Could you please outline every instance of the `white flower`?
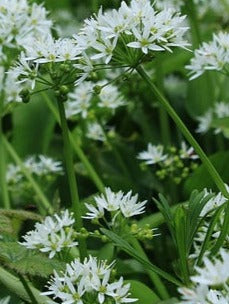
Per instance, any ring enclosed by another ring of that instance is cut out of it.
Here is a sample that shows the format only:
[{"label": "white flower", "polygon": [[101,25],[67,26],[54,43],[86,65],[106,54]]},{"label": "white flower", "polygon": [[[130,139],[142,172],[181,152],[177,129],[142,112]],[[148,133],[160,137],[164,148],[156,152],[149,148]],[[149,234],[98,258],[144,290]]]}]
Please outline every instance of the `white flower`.
[{"label": "white flower", "polygon": [[[108,108],[114,110],[120,106],[126,105],[125,104],[122,97],[116,86],[110,84],[103,87],[99,95],[100,101],[98,104],[99,107],[104,108]],[[102,86],[106,84],[105,82],[99,82],[98,85]]]},{"label": "white flower", "polygon": [[139,299],[133,298],[129,298],[130,292],[129,294],[130,285],[129,283],[124,285],[123,284],[123,280],[122,276],[119,280],[119,281],[112,283],[108,288],[108,295],[112,296],[114,298],[115,302],[115,304],[128,303],[136,302]]},{"label": "white flower", "polygon": [[178,288],[178,290],[182,295],[182,299],[185,300],[179,303],[183,304],[206,304],[206,297],[209,291],[207,286],[205,285],[197,285],[196,288],[192,288],[194,289],[184,287]]},{"label": "white flower", "polygon": [[114,192],[108,187],[109,188],[105,188],[105,194],[101,194],[101,196],[97,196],[94,198],[97,205],[107,210],[108,211],[117,211],[120,207],[120,203],[124,195],[125,194],[121,191],[120,191],[116,193]]},{"label": "white flower", "polygon": [[74,61],[80,57],[78,56],[82,53],[80,48],[77,45],[75,40],[68,38],[59,39],[55,40],[51,35],[44,35],[41,37],[28,39],[24,46],[25,50],[25,60],[32,60],[37,63],[41,64],[51,62],[60,62],[70,60]]},{"label": "white flower", "polygon": [[229,117],[229,104],[224,102],[217,102],[214,107],[214,111],[217,117],[220,118]]},{"label": "white flower", "polygon": [[151,31],[149,27],[145,27],[143,32],[142,34],[135,28],[133,28],[133,33],[137,40],[136,42],[131,42],[126,45],[133,48],[140,48],[142,49],[143,53],[147,54],[149,50],[154,51],[164,51],[164,49],[160,46],[153,42],[155,42],[155,37],[151,35]]},{"label": "white flower", "polygon": [[63,169],[62,164],[60,161],[55,161],[51,158],[43,155],[39,155],[39,164],[38,162],[39,170],[39,175],[57,174],[61,174],[63,173]]},{"label": "white flower", "polygon": [[198,117],[197,116],[197,120],[199,121],[199,123],[198,127],[196,131],[198,133],[206,133],[210,128],[212,123],[213,115],[211,110],[210,110],[203,115]]},{"label": "white flower", "polygon": [[192,147],[188,147],[186,143],[183,141],[182,140],[181,147],[181,152],[180,157],[183,159],[189,158],[194,160],[199,158],[199,157],[195,152],[194,148]]},{"label": "white flower", "polygon": [[[126,218],[134,216],[143,213],[145,208],[146,201],[138,202],[138,194],[132,196],[132,190],[125,194],[121,191],[115,193],[109,188],[105,188],[105,194],[100,194],[102,195],[94,197],[96,206],[89,204],[85,204],[89,211],[84,218],[91,219],[98,219],[103,217],[105,210],[112,212],[117,210],[116,216],[120,212]],[[115,218],[114,215],[113,222]]]},{"label": "white flower", "polygon": [[85,52],[83,52],[81,57],[79,59],[79,63],[74,65],[75,68],[81,71],[78,74],[78,76],[80,76],[75,83],[76,87],[77,86],[83,82],[89,75],[93,70],[94,68],[92,63],[88,56],[87,56]]},{"label": "white flower", "polygon": [[191,64],[185,67],[190,70],[191,80],[196,78],[203,74],[207,70],[214,70],[221,71],[228,74],[226,67],[229,62],[229,34],[225,32],[221,32],[213,35],[213,40],[208,43],[204,42],[200,48],[195,51],[194,56],[191,60]]},{"label": "white flower", "polygon": [[101,125],[95,122],[91,123],[90,122],[87,126],[87,131],[86,136],[91,139],[101,141],[103,141],[101,142],[105,141],[105,136],[102,128]]},{"label": "white flower", "polygon": [[141,214],[145,212],[145,205],[147,202],[148,201],[138,202],[138,194],[132,196],[132,191],[129,191],[123,198],[120,203],[120,209],[122,213],[126,218]]},{"label": "white flower", "polygon": [[97,204],[97,208],[94,206],[90,204],[85,203],[85,205],[89,211],[84,217],[83,215],[83,218],[88,219],[98,219],[103,217],[104,215],[104,208],[102,206],[98,205]]},{"label": "white flower", "polygon": [[221,248],[220,253],[220,258],[215,258],[212,262],[208,257],[204,257],[203,261],[205,266],[201,268],[197,266],[196,265],[195,269],[197,273],[196,275],[191,277],[192,281],[199,284],[202,284],[210,286],[216,286],[227,283],[229,279],[229,271],[228,273],[229,265],[229,252]]},{"label": "white flower", "polygon": [[226,295],[225,295],[219,290],[210,290],[207,296],[207,299],[210,303],[215,304],[228,304],[229,302],[229,295],[228,290]]},{"label": "white flower", "polygon": [[23,52],[16,66],[12,67],[7,73],[12,74],[12,77],[16,79],[18,79],[18,83],[25,83],[33,90],[35,86],[36,79],[38,75],[38,64],[32,65],[32,66],[25,60],[24,56]]},{"label": "white flower", "polygon": [[75,92],[69,93],[69,99],[66,103],[65,105],[66,113],[67,118],[71,118],[71,117],[79,114],[83,117],[81,118],[86,118],[88,114],[88,111],[91,105],[91,99],[93,95],[93,88],[94,84],[91,82],[87,82],[85,81],[77,86],[74,91]]},{"label": "white flower", "polygon": [[164,149],[162,145],[153,146],[150,142],[148,145],[148,149],[147,150],[140,153],[139,154],[137,158],[141,160],[145,161],[145,163],[150,165],[151,164],[155,164],[159,162],[162,162],[167,159],[167,155],[164,155],[163,152]]},{"label": "white flower", "polygon": [[[216,209],[222,205],[227,201],[227,198],[224,197],[220,191],[219,193],[215,195],[211,198],[208,201],[205,205],[201,212],[201,217],[203,217],[209,212]],[[205,197],[210,194],[213,192],[206,190],[208,189],[204,189],[205,193]],[[229,186],[225,185],[227,189],[229,188],[227,187]]]},{"label": "white flower", "polygon": [[76,246],[78,243],[74,241],[74,231],[72,226],[75,222],[73,218],[72,219],[73,214],[69,214],[69,210],[65,210],[59,217],[56,213],[53,217],[48,216],[44,219],[43,223],[35,223],[35,230],[30,231],[23,237],[26,242],[19,243],[29,249],[37,249],[43,252],[48,252],[50,259],[54,257],[56,253],[61,251],[64,248],[70,248]]},{"label": "white flower", "polygon": [[39,155],[38,157],[35,156],[31,156],[26,159],[24,163],[24,166],[32,173],[38,176],[52,175],[57,174],[62,174],[63,172],[63,168],[60,161],[55,161],[51,158],[43,155]]},{"label": "white flower", "polygon": [[21,172],[20,167],[17,166],[12,164],[10,164],[7,166],[6,179],[8,184],[16,184],[21,180],[23,176]]},{"label": "white flower", "polygon": [[95,60],[100,59],[105,57],[105,63],[107,64],[111,61],[113,54],[113,52],[116,46],[117,42],[117,38],[111,39],[106,38],[102,38],[102,42],[104,43],[96,42],[93,44],[93,48],[99,52],[91,57],[92,60]]}]

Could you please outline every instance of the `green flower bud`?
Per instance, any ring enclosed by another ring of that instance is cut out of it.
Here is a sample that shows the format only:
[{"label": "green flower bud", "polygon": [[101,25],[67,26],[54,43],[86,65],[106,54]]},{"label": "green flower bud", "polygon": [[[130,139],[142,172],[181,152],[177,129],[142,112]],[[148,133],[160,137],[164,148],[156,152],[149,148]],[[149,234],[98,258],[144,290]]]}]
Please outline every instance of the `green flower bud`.
[{"label": "green flower bud", "polygon": [[70,71],[70,67],[69,64],[65,63],[62,63],[60,66],[60,70],[64,72],[69,72]]},{"label": "green flower bud", "polygon": [[102,242],[107,242],[108,240],[108,238],[104,235],[103,234],[101,238]]},{"label": "green flower bud", "polygon": [[60,88],[60,93],[64,95],[69,93],[69,89],[66,85],[62,85]]},{"label": "green flower bud", "polygon": [[93,88],[95,94],[99,95],[101,93],[102,87],[98,85],[95,85]]},{"label": "green flower bud", "polygon": [[24,103],[28,103],[30,100],[30,91],[27,89],[22,89],[20,93],[19,92],[19,96],[22,98],[22,102]]}]

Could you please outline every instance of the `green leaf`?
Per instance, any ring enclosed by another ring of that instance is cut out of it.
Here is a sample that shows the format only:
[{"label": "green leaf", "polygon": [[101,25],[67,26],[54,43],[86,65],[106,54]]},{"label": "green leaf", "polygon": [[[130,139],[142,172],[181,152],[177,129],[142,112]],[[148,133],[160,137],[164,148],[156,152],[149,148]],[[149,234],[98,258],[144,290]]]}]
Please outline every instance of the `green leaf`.
[{"label": "green leaf", "polygon": [[214,86],[211,87],[211,78],[209,74],[205,74],[198,78],[199,79],[193,80],[188,82],[188,89],[185,107],[190,116],[194,118],[194,119],[198,116],[203,114],[204,113],[213,105],[214,101],[214,95],[213,90]]},{"label": "green leaf", "polygon": [[98,258],[102,260],[106,260],[105,259],[109,261],[112,261],[114,253],[114,245],[111,243],[109,243],[105,245],[99,250],[98,254]]},{"label": "green leaf", "polygon": [[101,231],[109,238],[113,241],[115,245],[119,247],[142,264],[149,270],[153,271],[162,277],[176,285],[180,286],[182,284],[178,280],[171,275],[161,269],[148,261],[140,255],[136,251],[129,243],[113,232],[103,228],[101,228]]},{"label": "green leaf", "polygon": [[[188,195],[194,190],[192,189],[202,190],[205,188],[216,190],[217,190],[215,185],[205,166],[204,165],[200,165],[195,171],[186,181],[184,185],[184,187],[186,195]],[[220,152],[215,154],[210,157],[209,158],[221,177],[225,182],[229,182],[229,170],[225,170],[225,164],[229,163],[229,152]]]},{"label": "green leaf", "polygon": [[54,125],[54,119],[51,114],[47,109],[45,102],[37,96],[32,99],[30,103],[21,105],[17,107],[13,113],[13,123],[14,127],[13,134],[13,144],[16,150],[20,156],[25,156],[31,154],[37,154],[42,153],[47,150],[47,146],[51,138]]},{"label": "green leaf", "polygon": [[136,303],[142,304],[140,303],[149,304],[153,304],[160,303],[160,301],[155,293],[146,285],[138,281],[134,280],[125,280],[125,283],[129,283],[131,284],[130,291],[131,295],[129,296],[132,298],[137,298],[138,300]]},{"label": "green leaf", "polygon": [[[20,280],[15,276],[1,267],[0,268],[0,283],[6,287],[10,292],[12,292],[17,295],[21,298],[29,303],[31,303],[28,295],[24,288],[24,287]],[[40,304],[45,304],[49,303],[52,304],[56,304],[51,299],[45,296],[41,296],[39,290],[35,288],[29,283],[28,284],[32,292],[36,298],[39,303]]]},{"label": "green leaf", "polygon": [[49,258],[44,255],[40,254],[35,254],[30,250],[27,249],[21,245],[16,242],[0,242],[0,262],[4,265],[10,269],[15,271],[23,275],[39,276],[40,277],[46,278],[53,273],[53,269],[59,271],[64,269],[64,264],[55,259],[50,260]]}]

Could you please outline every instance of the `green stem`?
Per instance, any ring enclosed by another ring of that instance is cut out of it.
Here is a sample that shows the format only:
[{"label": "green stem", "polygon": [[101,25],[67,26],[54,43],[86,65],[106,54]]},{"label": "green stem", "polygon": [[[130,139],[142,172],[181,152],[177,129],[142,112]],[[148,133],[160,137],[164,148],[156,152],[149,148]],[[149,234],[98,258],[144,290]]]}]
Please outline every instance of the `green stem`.
[{"label": "green stem", "polygon": [[[163,300],[165,300],[169,298],[169,295],[165,286],[160,278],[157,273],[149,270],[147,271],[149,275],[149,276],[153,283],[158,293]],[[133,238],[131,241],[131,243],[132,245],[141,256],[148,261],[150,260],[148,258],[141,246],[137,239]]]},{"label": "green stem", "polygon": [[[84,152],[79,146],[75,140],[71,132],[69,132],[70,144],[71,142],[72,147],[76,153],[76,154],[80,160],[81,160],[87,171],[91,179],[92,180],[99,191],[100,192],[104,192],[104,190],[105,186],[92,165],[86,156]],[[45,100],[47,105],[53,114],[57,122],[60,124],[60,120],[58,112],[56,108],[51,101],[47,94],[43,94],[43,96]]]},{"label": "green stem", "polygon": [[30,287],[27,282],[23,276],[24,275],[18,274],[18,276],[28,295],[31,301],[31,303],[35,304],[39,304],[34,295]]},{"label": "green stem", "polygon": [[9,143],[5,137],[3,137],[3,142],[5,147],[9,154],[17,165],[19,166],[22,172],[30,183],[32,187],[37,195],[43,208],[44,208],[46,212],[51,213],[53,213],[53,208],[43,192],[42,191],[40,187],[34,179],[30,172],[29,171],[24,165],[17,153],[14,149],[12,145]]},{"label": "green stem", "polygon": [[[70,193],[72,204],[72,208],[75,214],[76,220],[76,227],[79,232],[83,226],[83,224],[81,216],[81,209],[78,192],[77,184],[74,169],[73,157],[69,138],[69,133],[67,123],[63,101],[59,99],[57,100],[59,112],[62,130],[63,141],[64,145],[64,156],[66,168],[66,171],[68,179]],[[87,256],[87,252],[86,243],[84,239],[79,239],[79,249],[81,262]]]},{"label": "green stem", "polygon": [[225,197],[229,198],[229,195],[226,188],[224,183],[220,176],[211,162],[198,143],[194,138],[183,122],[169,103],[166,99],[161,93],[151,80],[147,74],[141,66],[140,66],[136,68],[136,69],[143,79],[149,86],[151,90],[155,95],[160,103],[174,121],[177,126],[183,134],[186,139],[195,150],[196,152],[199,156],[208,171],[215,183],[218,188],[222,193]]},{"label": "green stem", "polygon": [[3,137],[2,122],[2,118],[0,115],[0,183],[1,197],[3,205],[5,209],[10,209],[10,200],[9,195],[6,178],[6,151],[3,142]]}]

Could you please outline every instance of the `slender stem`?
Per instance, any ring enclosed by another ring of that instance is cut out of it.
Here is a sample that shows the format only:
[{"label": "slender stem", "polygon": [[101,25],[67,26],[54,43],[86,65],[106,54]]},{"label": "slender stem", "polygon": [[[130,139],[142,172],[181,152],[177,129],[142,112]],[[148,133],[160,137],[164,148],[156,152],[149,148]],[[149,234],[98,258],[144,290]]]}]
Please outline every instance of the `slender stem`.
[{"label": "slender stem", "polygon": [[[71,132],[69,132],[70,144],[71,142],[72,147],[76,153],[78,157],[82,162],[86,169],[89,175],[89,176],[94,183],[97,188],[100,192],[104,192],[104,189],[105,187],[102,181],[92,165],[86,156],[84,152],[79,146],[75,140]],[[58,112],[56,108],[51,101],[47,95],[48,94],[43,94],[45,100],[47,105],[53,114],[57,122],[60,124],[60,120]]]},{"label": "slender stem", "polygon": [[10,201],[8,189],[7,185],[6,174],[6,150],[3,143],[3,136],[2,123],[2,119],[0,115],[0,182],[1,198],[5,209],[10,209]]},{"label": "slender stem", "polygon": [[[57,100],[59,112],[62,130],[63,141],[64,145],[64,154],[66,169],[66,171],[68,179],[70,194],[72,203],[72,207],[75,214],[76,220],[76,227],[79,232],[83,226],[83,224],[81,216],[81,212],[80,208],[81,208],[79,199],[78,190],[74,169],[73,157],[69,138],[69,134],[65,112],[63,101],[59,99]],[[87,252],[86,243],[84,239],[79,239],[79,245],[80,259],[83,260],[87,256]]]},{"label": "slender stem", "polygon": [[18,276],[26,291],[31,301],[31,303],[35,304],[39,304],[34,295],[30,287],[27,282],[23,276],[24,275],[18,274]]},{"label": "slender stem", "polygon": [[[165,286],[160,278],[157,273],[154,272],[149,270],[148,272],[149,276],[153,283],[158,293],[163,300],[165,300],[169,298],[169,295],[167,290]],[[133,246],[140,255],[142,255],[143,258],[149,261],[147,256],[141,246],[137,239],[133,238],[131,241],[132,246]]]},{"label": "slender stem", "polygon": [[220,176],[211,162],[198,143],[194,138],[183,122],[169,103],[166,99],[161,93],[151,80],[147,74],[141,66],[140,66],[136,68],[136,69],[143,79],[148,84],[150,88],[157,98],[160,103],[171,117],[173,119],[177,126],[183,134],[186,139],[195,150],[196,152],[199,156],[215,183],[218,188],[222,193],[225,197],[229,198],[229,195],[226,188],[224,183]]},{"label": "slender stem", "polygon": [[45,210],[45,211],[49,213],[53,213],[53,208],[43,192],[42,191],[40,187],[34,179],[30,172],[29,171],[24,165],[17,153],[14,149],[12,145],[9,143],[5,137],[3,137],[3,142],[5,147],[9,154],[15,162],[20,168],[22,172],[30,183],[38,197],[40,203]]}]

